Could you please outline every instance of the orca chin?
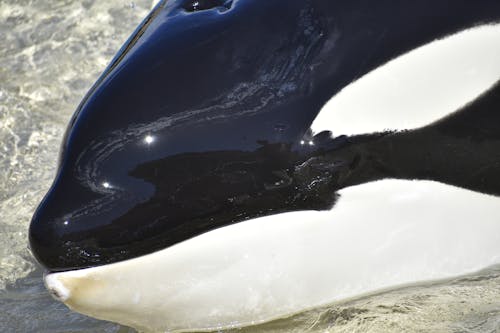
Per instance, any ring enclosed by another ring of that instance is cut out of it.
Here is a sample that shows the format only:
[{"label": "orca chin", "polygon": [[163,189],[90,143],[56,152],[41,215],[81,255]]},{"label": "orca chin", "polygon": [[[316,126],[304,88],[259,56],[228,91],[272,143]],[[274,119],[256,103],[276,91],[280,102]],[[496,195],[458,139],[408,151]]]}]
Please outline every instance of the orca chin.
[{"label": "orca chin", "polygon": [[[281,0],[162,0],[156,6],[122,48],[77,108],[63,139],[58,171],[52,186],[34,214],[29,230],[30,246],[35,257],[49,272],[44,281],[53,295],[76,311],[149,331],[211,330],[246,326],[286,316],[313,307],[394,286],[469,273],[500,262],[500,70],[500,4],[499,0],[469,1],[422,0],[409,3],[401,1]],[[452,77],[475,78],[469,87],[446,77],[427,91],[442,89],[446,93],[434,92],[424,104],[410,99],[429,96],[408,93],[396,108],[338,108],[335,100],[355,91],[354,105],[371,89],[386,84],[388,75],[403,65],[413,67],[396,73],[411,81],[419,70],[446,76],[465,70],[467,74]],[[467,70],[457,60],[443,65],[455,52],[467,59]],[[465,56],[461,53],[471,42],[478,48]]]},{"label": "orca chin", "polygon": [[418,282],[448,278],[476,271],[500,262],[500,225],[498,221],[500,198],[429,181],[385,180],[351,187],[340,191],[340,198],[334,210],[293,212],[259,218],[212,231],[158,252],[121,262],[87,269],[50,274],[45,277],[47,288],[60,300],[76,311],[98,318],[110,320],[148,332],[204,331],[247,326],[291,315],[304,310],[387,288]]}]

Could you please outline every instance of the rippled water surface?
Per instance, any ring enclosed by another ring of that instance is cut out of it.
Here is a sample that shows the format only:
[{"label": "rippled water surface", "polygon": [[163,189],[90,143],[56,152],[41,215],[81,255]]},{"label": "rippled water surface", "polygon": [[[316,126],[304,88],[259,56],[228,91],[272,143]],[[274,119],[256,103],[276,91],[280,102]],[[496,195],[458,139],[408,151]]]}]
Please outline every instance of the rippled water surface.
[{"label": "rippled water surface", "polygon": [[[0,332],[134,332],[127,328],[91,319],[69,311],[65,306],[52,300],[41,283],[42,270],[35,263],[27,247],[27,228],[33,210],[48,188],[54,174],[60,141],[67,122],[80,100],[120,46],[150,9],[152,0],[129,1],[59,0],[0,0],[0,171],[0,277]],[[467,277],[397,289],[308,311],[295,316],[237,332],[500,332],[500,267],[494,267]]]}]

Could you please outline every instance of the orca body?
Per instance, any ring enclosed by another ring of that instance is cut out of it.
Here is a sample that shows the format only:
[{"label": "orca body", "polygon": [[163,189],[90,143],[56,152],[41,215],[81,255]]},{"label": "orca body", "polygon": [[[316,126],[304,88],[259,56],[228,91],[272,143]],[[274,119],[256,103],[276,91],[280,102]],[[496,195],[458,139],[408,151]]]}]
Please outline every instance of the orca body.
[{"label": "orca body", "polygon": [[[50,273],[46,278],[47,287],[61,300],[77,311],[146,330],[163,331],[209,330],[255,324],[337,300],[396,285],[463,274],[500,262],[500,105],[500,61],[479,61],[472,74],[475,91],[441,107],[430,99],[421,113],[403,109],[378,114],[369,110],[341,113],[326,106],[367,77],[422,48],[450,49],[450,41],[458,45],[455,52],[466,50],[472,36],[490,34],[476,54],[497,54],[500,46],[500,3],[496,1],[420,1],[410,4],[397,1],[257,0],[226,0],[176,1],[161,1],[127,42],[79,106],[67,130],[55,182],[36,211],[30,227],[30,245],[35,256]],[[351,114],[354,126],[343,132],[342,116],[335,122],[336,115]],[[377,126],[362,123],[365,118],[377,118]],[[425,72],[429,58],[419,70]],[[352,242],[359,244],[345,252]],[[396,115],[403,120],[390,122]]]}]

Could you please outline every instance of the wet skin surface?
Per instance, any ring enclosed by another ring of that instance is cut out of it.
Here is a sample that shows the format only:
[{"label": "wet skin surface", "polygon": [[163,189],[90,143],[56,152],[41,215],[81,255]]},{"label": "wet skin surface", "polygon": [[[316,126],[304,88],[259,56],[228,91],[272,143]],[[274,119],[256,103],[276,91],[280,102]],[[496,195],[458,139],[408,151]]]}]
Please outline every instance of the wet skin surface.
[{"label": "wet skin surface", "polygon": [[410,4],[394,1],[337,1],[317,0],[235,1],[163,1],[141,25],[82,102],[68,128],[63,144],[58,174],[51,189],[35,213],[30,229],[31,248],[39,261],[50,271],[61,271],[107,264],[154,252],[213,229],[255,217],[288,211],[330,209],[335,203],[335,190],[375,179],[387,178],[432,179],[495,195],[500,194],[500,185],[496,176],[500,170],[499,115],[500,100],[498,87],[458,113],[420,130],[349,137],[339,133],[320,133],[313,137],[308,128],[325,102],[352,81],[399,55],[438,38],[478,25],[500,21],[500,3],[496,1],[422,1]]}]

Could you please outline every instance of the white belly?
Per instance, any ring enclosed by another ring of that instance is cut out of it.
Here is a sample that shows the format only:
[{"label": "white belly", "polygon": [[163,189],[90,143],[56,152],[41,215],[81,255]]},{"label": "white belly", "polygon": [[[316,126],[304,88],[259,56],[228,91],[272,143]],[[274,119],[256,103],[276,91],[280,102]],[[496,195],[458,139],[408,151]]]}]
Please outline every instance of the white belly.
[{"label": "white belly", "polygon": [[446,278],[472,272],[500,262],[500,198],[493,197],[430,181],[383,180],[340,190],[340,199],[331,211],[321,212],[306,211],[282,214],[256,219],[215,230],[156,253],[123,262],[94,268],[47,275],[46,283],[71,309],[99,318],[113,321],[147,331],[182,331],[212,329],[249,325],[270,320],[324,304],[389,287],[420,281]]}]

